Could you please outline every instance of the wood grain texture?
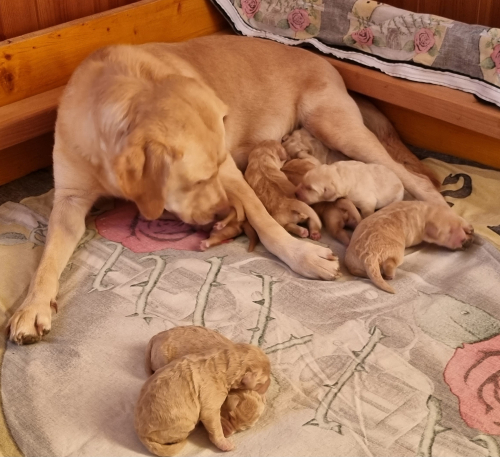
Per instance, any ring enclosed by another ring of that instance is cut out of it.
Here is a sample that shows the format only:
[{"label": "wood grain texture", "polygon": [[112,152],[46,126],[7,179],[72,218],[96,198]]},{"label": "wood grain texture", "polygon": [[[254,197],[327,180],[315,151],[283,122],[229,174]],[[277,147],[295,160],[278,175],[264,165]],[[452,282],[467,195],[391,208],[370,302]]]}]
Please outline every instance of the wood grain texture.
[{"label": "wood grain texture", "polygon": [[29,98],[5,106],[0,108],[0,150],[15,145],[53,130],[55,124],[57,107],[59,99],[63,91],[64,87],[60,87]]},{"label": "wood grain texture", "polygon": [[36,0],[36,6],[38,14],[40,29],[49,27],[76,19],[93,14],[96,12],[94,0]]},{"label": "wood grain texture", "polygon": [[325,57],[339,72],[342,76],[348,89],[377,99],[392,104],[444,121],[465,129],[471,130],[500,140],[500,109],[479,102],[470,94],[440,86],[419,83],[392,77],[377,71],[331,58]]},{"label": "wood grain texture", "polygon": [[48,29],[0,43],[0,107],[64,85],[80,62],[93,51],[105,45],[124,43],[137,44],[154,41],[180,41],[214,32],[228,27],[225,20],[208,0],[143,0],[136,3]]},{"label": "wood grain texture", "polygon": [[474,161],[500,169],[500,140],[465,129],[460,127],[411,110],[376,100],[372,100],[375,104],[391,121],[403,140],[407,143],[430,150]]},{"label": "wood grain texture", "polygon": [[53,133],[50,132],[43,135],[0,151],[0,185],[1,185],[26,175],[34,171],[48,166],[52,164],[52,152],[54,141]]},{"label": "wood grain texture", "polygon": [[35,0],[0,0],[0,19],[2,31],[2,35],[6,38],[17,36],[34,31],[39,29]]}]

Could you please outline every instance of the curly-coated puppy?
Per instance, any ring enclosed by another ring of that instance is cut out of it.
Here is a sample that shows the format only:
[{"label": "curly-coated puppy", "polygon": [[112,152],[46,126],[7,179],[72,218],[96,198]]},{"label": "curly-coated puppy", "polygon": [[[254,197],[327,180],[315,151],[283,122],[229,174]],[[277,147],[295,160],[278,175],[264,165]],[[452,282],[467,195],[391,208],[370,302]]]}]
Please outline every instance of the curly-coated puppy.
[{"label": "curly-coated puppy", "polygon": [[[276,141],[264,141],[250,152],[247,168],[245,172],[245,178],[272,217],[289,232],[301,237],[309,236],[317,241],[321,236],[321,220],[311,207],[295,198],[295,187],[281,170],[282,166],[288,157],[282,145]],[[297,224],[307,222],[309,230]]]},{"label": "curly-coated puppy", "polygon": [[265,397],[254,391],[250,390],[231,390],[221,408],[221,421],[224,434],[227,438],[236,432],[246,430],[254,425],[263,413],[265,406]]},{"label": "curly-coated puppy", "polygon": [[[360,221],[361,217],[358,210],[352,202],[345,198],[341,198],[334,202],[322,202],[312,205],[312,207],[320,217],[328,233],[335,239],[345,245],[349,245],[350,233],[343,229],[346,226],[354,229]],[[320,164],[316,158],[310,156],[305,158],[291,160],[285,163],[282,170],[290,181],[296,185],[300,184],[305,174]]]},{"label": "curly-coated puppy", "polygon": [[225,451],[233,450],[234,446],[224,435],[221,422],[221,408],[231,389],[248,389],[264,394],[270,384],[270,363],[268,358],[260,348],[252,345],[239,343],[231,347],[225,347],[198,354],[188,355],[172,361],[155,372],[142,387],[135,410],[135,429],[142,443],[152,452],[157,455],[173,455],[181,450],[186,443],[186,439],[200,420],[204,424],[210,439],[219,449]]},{"label": "curly-coated puppy", "polygon": [[284,136],[281,143],[291,158],[307,159],[311,156],[319,161],[320,164],[329,164],[343,160],[351,160],[339,151],[329,149],[320,141],[313,136],[305,129],[301,128],[294,131],[290,134]]},{"label": "curly-coated puppy", "polygon": [[352,201],[356,207],[360,209],[362,217],[367,217],[377,209],[382,208],[394,202],[401,201],[404,195],[404,187],[397,175],[386,167],[378,164],[367,164],[356,161],[342,161],[329,165],[321,165],[307,172],[302,181],[297,188],[296,194],[299,199],[309,204],[313,204],[322,201],[334,201],[340,198],[345,197]]},{"label": "curly-coated puppy", "polygon": [[386,279],[394,279],[397,267],[403,263],[405,248],[416,245],[424,241],[446,247],[453,250],[466,248],[472,244],[474,229],[467,221],[457,215],[450,209],[437,204],[415,201],[409,202],[405,201],[392,204],[360,222],[355,230],[346,252],[345,263],[350,273],[357,276],[370,278],[374,284],[383,290],[392,293],[396,291],[382,278],[381,269]]}]

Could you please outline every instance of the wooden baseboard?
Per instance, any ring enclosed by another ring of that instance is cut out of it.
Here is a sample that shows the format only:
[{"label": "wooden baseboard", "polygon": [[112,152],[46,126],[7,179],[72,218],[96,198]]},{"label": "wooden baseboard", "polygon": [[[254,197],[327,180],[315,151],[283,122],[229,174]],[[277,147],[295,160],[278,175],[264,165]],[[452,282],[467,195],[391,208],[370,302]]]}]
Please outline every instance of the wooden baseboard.
[{"label": "wooden baseboard", "polygon": [[4,184],[13,180],[19,178],[39,169],[52,165],[52,152],[54,141],[53,131],[16,145],[7,148],[0,151],[0,185]]}]

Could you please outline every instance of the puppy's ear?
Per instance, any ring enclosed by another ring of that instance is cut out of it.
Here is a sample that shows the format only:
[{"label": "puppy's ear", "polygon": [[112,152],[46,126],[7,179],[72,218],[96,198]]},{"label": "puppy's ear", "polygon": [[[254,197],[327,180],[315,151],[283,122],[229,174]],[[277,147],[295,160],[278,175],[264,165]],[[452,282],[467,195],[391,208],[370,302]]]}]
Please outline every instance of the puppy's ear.
[{"label": "puppy's ear", "polygon": [[436,223],[432,221],[428,221],[425,225],[425,234],[427,239],[433,240],[437,240],[437,239],[439,235],[439,229]]},{"label": "puppy's ear", "polygon": [[232,394],[227,397],[227,405],[229,410],[231,411],[235,410],[239,403],[240,403],[240,399],[238,395],[234,395]]},{"label": "puppy's ear", "polygon": [[159,218],[163,212],[166,200],[165,187],[168,171],[168,166],[172,159],[173,154],[163,145],[155,141],[149,141],[141,146],[128,146],[117,158],[113,167],[120,187],[125,197],[135,202],[144,218],[152,220]]}]

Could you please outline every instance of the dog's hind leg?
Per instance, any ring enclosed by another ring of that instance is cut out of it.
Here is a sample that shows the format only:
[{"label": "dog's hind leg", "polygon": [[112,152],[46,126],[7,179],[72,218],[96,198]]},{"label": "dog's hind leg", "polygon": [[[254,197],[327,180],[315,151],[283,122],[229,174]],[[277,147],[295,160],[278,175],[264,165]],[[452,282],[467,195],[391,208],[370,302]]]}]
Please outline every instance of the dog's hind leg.
[{"label": "dog's hind leg", "polygon": [[375,135],[364,125],[362,116],[354,100],[343,90],[339,90],[338,76],[332,69],[330,73],[331,79],[325,79],[324,84],[316,84],[316,88],[305,92],[299,107],[299,121],[313,135],[329,148],[338,150],[353,159],[368,163],[377,163],[385,166],[394,172],[401,180],[405,188],[417,199],[446,205],[444,199],[431,182],[429,178],[410,172],[401,164],[392,159]]}]

